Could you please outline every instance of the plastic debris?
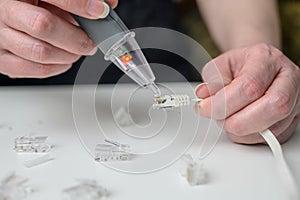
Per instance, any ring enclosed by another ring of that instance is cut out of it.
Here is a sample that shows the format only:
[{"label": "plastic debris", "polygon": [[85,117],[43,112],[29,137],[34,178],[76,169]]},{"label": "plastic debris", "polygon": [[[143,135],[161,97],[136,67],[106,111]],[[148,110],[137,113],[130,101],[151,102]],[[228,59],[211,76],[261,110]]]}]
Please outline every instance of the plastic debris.
[{"label": "plastic debris", "polygon": [[46,136],[37,136],[39,137],[31,136],[22,136],[24,137],[19,137],[15,139],[14,150],[19,153],[22,152],[32,152],[43,153],[48,152],[51,150],[52,146],[48,144],[46,144],[46,140],[49,138]]},{"label": "plastic debris", "polygon": [[107,190],[100,185],[94,180],[82,180],[84,181],[80,181],[80,183],[67,189],[63,190],[63,200],[99,200],[104,199],[109,195]]},{"label": "plastic debris", "polygon": [[121,126],[126,127],[124,126],[129,126],[133,124],[133,122],[130,115],[127,111],[128,110],[124,107],[120,107],[114,114],[114,117],[117,123]]},{"label": "plastic debris", "polygon": [[29,194],[33,193],[33,189],[31,188],[27,185],[28,181],[28,179],[20,176],[14,175],[16,174],[11,174],[1,182],[0,189],[0,200],[21,200],[26,199],[29,195]]},{"label": "plastic debris", "polygon": [[191,155],[187,154],[189,155],[184,155],[182,159],[186,165],[185,167],[185,171],[182,174],[186,179],[188,183],[192,186],[202,185],[207,183],[207,174],[204,168],[204,167],[203,163],[199,160],[194,160]]},{"label": "plastic debris", "polygon": [[107,144],[97,144],[95,150],[95,160],[99,162],[116,161],[123,161],[130,160],[131,156],[130,150],[130,146],[126,144],[121,144],[121,143],[106,139],[105,142],[109,143]]},{"label": "plastic debris", "polygon": [[24,165],[28,168],[29,168],[33,167],[38,166],[47,162],[54,160],[55,159],[51,157],[50,154],[47,154],[47,155],[31,160],[25,162]]}]

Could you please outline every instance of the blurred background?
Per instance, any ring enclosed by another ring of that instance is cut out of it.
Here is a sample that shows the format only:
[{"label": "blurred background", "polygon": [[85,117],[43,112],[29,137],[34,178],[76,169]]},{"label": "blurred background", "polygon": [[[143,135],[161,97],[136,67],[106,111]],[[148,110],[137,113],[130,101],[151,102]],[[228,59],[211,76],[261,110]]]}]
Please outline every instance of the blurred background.
[{"label": "blurred background", "polygon": [[[300,66],[300,4],[300,0],[279,0],[279,10],[281,22],[282,32],[282,49],[285,54],[299,66]],[[181,16],[181,23],[186,33],[198,41],[202,45],[203,45],[213,58],[220,53],[214,44],[212,40],[197,8],[195,0],[180,0],[178,4]]]}]

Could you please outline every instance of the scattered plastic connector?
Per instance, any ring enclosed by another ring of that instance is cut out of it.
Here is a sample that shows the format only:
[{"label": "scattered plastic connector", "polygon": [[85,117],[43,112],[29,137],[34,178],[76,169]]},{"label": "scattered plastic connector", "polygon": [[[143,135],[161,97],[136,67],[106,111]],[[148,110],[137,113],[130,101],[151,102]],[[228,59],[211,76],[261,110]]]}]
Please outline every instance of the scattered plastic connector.
[{"label": "scattered plastic connector", "polygon": [[116,161],[125,161],[130,160],[131,156],[130,150],[130,146],[126,144],[121,144],[121,143],[106,139],[105,142],[109,144],[97,144],[95,150],[95,160],[99,162]]},{"label": "scattered plastic connector", "polygon": [[19,137],[15,139],[15,141],[14,150],[17,152],[34,152],[43,153],[48,152],[51,150],[52,146],[48,144],[46,144],[47,136],[36,137],[32,136],[22,136],[24,137]]},{"label": "scattered plastic connector", "polygon": [[49,155],[51,154],[47,154],[47,155],[31,160],[27,161],[24,163],[25,167],[30,168],[41,165],[50,161],[54,160],[54,158]]},{"label": "scattered plastic connector", "polygon": [[155,99],[155,104],[153,104],[153,108],[156,109],[170,110],[172,109],[181,107],[190,105],[191,99],[188,95],[163,95],[165,96],[157,97]]},{"label": "scattered plastic connector", "polygon": [[0,189],[0,200],[21,200],[26,199],[32,192],[33,194],[33,189],[31,188],[27,185],[28,181],[28,179],[20,176],[14,175],[16,174],[11,174],[1,182]]},{"label": "scattered plastic connector", "polygon": [[79,184],[63,190],[63,200],[100,200],[105,198],[109,196],[109,192],[95,181],[93,180],[84,180],[79,182]]},{"label": "scattered plastic connector", "polygon": [[130,145],[126,144],[122,144],[119,142],[108,139],[103,140],[107,143],[108,143],[117,147],[121,150],[125,151],[123,152],[127,152],[130,153],[131,152],[131,148]]},{"label": "scattered plastic connector", "polygon": [[193,159],[191,155],[184,155],[182,159],[186,164],[185,170],[182,174],[186,179],[188,183],[192,186],[202,185],[207,183],[207,174],[204,169],[203,164],[200,160],[197,161]]},{"label": "scattered plastic connector", "polygon": [[133,122],[130,115],[127,111],[125,107],[121,107],[115,112],[114,117],[116,121],[119,125],[124,127],[129,126],[133,124]]}]

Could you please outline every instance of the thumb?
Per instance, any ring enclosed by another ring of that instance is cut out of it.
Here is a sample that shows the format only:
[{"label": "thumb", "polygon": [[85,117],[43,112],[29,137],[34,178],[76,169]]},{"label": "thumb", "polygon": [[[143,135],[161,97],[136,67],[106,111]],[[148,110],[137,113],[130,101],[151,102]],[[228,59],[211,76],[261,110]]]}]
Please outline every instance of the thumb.
[{"label": "thumb", "polygon": [[202,77],[206,84],[204,86],[202,83],[201,87],[196,87],[195,92],[198,97],[203,99],[214,95],[223,88],[232,82],[232,81],[242,68],[245,61],[244,56],[243,49],[235,49],[237,50],[232,50],[225,53],[217,57],[205,65],[202,71]]}]

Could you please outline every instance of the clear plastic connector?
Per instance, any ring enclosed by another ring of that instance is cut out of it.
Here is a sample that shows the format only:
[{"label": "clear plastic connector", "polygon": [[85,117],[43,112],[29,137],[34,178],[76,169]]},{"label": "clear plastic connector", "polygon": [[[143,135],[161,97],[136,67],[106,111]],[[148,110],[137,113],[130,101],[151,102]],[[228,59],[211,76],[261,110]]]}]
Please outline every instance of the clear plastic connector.
[{"label": "clear plastic connector", "polygon": [[182,157],[182,162],[183,160],[186,165],[185,164],[185,169],[182,174],[186,179],[188,183],[192,186],[202,185],[207,183],[207,174],[204,168],[204,167],[203,163],[199,160],[194,160],[191,155],[187,154]]},{"label": "clear plastic connector", "polygon": [[168,110],[169,109],[178,108],[183,106],[187,106],[190,105],[191,100],[189,96],[187,95],[163,95],[165,96],[157,97],[155,99],[155,104],[153,104],[153,108],[156,109],[164,109]]},{"label": "clear plastic connector", "polygon": [[28,179],[20,176],[14,175],[16,174],[11,174],[1,182],[0,189],[0,200],[21,200],[26,199],[29,195],[29,194],[33,193],[33,189],[31,188],[27,185],[28,181]]},{"label": "clear plastic connector", "polygon": [[126,144],[122,144],[119,142],[108,139],[103,140],[107,143],[111,144],[117,147],[121,150],[129,153],[131,152],[131,148],[130,145]]},{"label": "clear plastic connector", "polygon": [[80,183],[67,189],[63,190],[63,200],[99,200],[104,199],[109,195],[107,190],[97,183],[97,181],[91,180],[82,180],[84,181],[80,181]]},{"label": "clear plastic connector", "polygon": [[95,161],[101,162],[116,161],[125,161],[130,160],[131,156],[130,150],[130,146],[126,144],[121,144],[118,142],[117,142],[110,140],[104,140],[109,144],[97,144],[95,150]]},{"label": "clear plastic connector", "polygon": [[39,137],[31,136],[22,136],[24,137],[19,137],[15,139],[14,150],[17,152],[34,152],[43,153],[48,152],[51,150],[52,146],[48,144],[46,144],[46,140],[49,138],[46,136],[37,136]]}]

